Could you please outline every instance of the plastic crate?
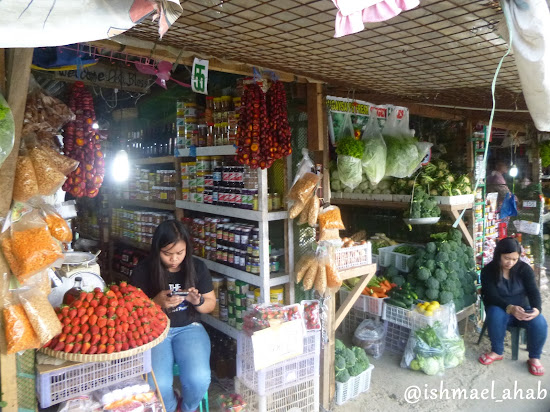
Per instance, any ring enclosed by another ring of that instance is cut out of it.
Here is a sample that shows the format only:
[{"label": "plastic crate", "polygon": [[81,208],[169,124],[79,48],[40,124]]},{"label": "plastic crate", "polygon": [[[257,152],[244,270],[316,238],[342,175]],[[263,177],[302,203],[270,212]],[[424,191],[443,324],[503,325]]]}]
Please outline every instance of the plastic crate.
[{"label": "plastic crate", "polygon": [[368,319],[379,320],[381,317],[353,308],[351,308],[348,314],[344,319],[341,324],[339,329],[342,334],[351,338],[354,334],[356,329],[363,320]]},{"label": "plastic crate", "polygon": [[[383,311],[383,304],[385,299],[372,297],[365,295],[360,295],[356,302],[354,303],[353,307],[358,310],[372,314],[376,316],[381,316]],[[339,290],[341,302],[342,302],[346,299],[350,292],[344,289]]]},{"label": "plastic crate", "polygon": [[387,321],[386,335],[385,342],[385,350],[397,354],[403,354],[407,345],[408,340],[411,332],[411,329]]},{"label": "plastic crate", "polygon": [[365,265],[372,263],[372,252],[371,254],[372,247],[371,243],[367,242],[366,244],[345,248],[340,248],[335,250],[334,256],[336,264],[338,270],[342,270]]},{"label": "plastic crate", "polygon": [[385,267],[394,266],[399,270],[403,272],[408,273],[412,268],[408,266],[412,266],[409,262],[414,262],[414,255],[408,255],[400,253],[393,252],[398,246],[402,246],[402,244],[396,245],[378,249],[379,255],[378,265]]},{"label": "plastic crate", "polygon": [[278,391],[266,396],[261,396],[244,384],[239,378],[235,378],[235,392],[241,395],[247,404],[246,409],[247,412],[277,412],[288,411],[315,412],[319,412],[319,375],[308,380]]},{"label": "plastic crate", "polygon": [[337,405],[341,405],[353,398],[364,392],[368,391],[370,387],[371,376],[374,366],[371,364],[368,369],[363,372],[359,375],[355,377],[351,377],[348,381],[344,383],[336,382],[336,388],[335,401]]},{"label": "plastic crate", "polygon": [[302,355],[289,359],[258,371],[255,371],[254,364],[254,355],[251,337],[241,333],[237,342],[237,377],[249,388],[261,396],[269,395],[308,380],[319,375],[320,363],[320,331],[308,331],[304,338],[304,350]]},{"label": "plastic crate", "polygon": [[38,370],[36,390],[41,407],[46,408],[50,406],[67,400],[79,395],[88,393],[116,382],[151,372],[151,351],[149,350],[130,357],[110,361],[85,363],[78,364],[45,372]]},{"label": "plastic crate", "polygon": [[382,319],[389,322],[406,327],[406,328],[411,329],[413,325],[412,314],[412,310],[404,309],[396,306],[390,305],[384,302],[384,306],[382,314]]}]

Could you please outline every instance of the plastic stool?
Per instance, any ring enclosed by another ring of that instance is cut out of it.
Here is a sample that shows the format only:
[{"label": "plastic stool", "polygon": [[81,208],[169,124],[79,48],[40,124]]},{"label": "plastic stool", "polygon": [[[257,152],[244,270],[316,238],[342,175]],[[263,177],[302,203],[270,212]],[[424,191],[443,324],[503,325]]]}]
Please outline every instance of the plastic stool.
[{"label": "plastic stool", "polygon": [[[199,411],[202,412],[209,412],[209,407],[208,392],[207,390],[204,396],[199,405]],[[174,364],[173,369],[173,375],[175,376],[179,376],[179,366],[176,364]]]},{"label": "plastic stool", "polygon": [[[508,326],[507,329],[511,333],[512,349],[512,360],[518,360],[520,333],[521,331],[521,343],[527,344],[527,339],[526,328],[518,326]],[[488,326],[485,322],[484,322],[477,344],[479,345]]]}]

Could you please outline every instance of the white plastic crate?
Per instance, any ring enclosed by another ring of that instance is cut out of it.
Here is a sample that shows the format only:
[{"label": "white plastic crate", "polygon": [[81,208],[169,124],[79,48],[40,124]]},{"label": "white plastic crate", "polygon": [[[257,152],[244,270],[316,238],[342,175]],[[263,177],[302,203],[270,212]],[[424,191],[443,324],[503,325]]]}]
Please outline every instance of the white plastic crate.
[{"label": "white plastic crate", "polygon": [[[376,316],[381,316],[383,311],[383,305],[385,298],[377,298],[365,295],[360,295],[356,302],[354,303],[353,307],[360,311],[365,312],[372,314]],[[339,290],[341,303],[346,299],[350,292],[342,288]]]},{"label": "white plastic crate", "polygon": [[413,324],[412,315],[412,311],[388,304],[384,301],[384,307],[382,313],[382,319],[395,324],[403,326],[411,330]]},{"label": "white plastic crate", "polygon": [[113,383],[151,372],[151,351],[149,350],[130,357],[110,361],[85,363],[41,373],[39,368],[37,375],[37,381],[36,388],[39,401],[42,408],[46,408],[50,406],[67,400],[79,395],[88,393],[97,389],[105,387]]},{"label": "white plastic crate", "polygon": [[353,398],[364,392],[368,391],[370,387],[371,376],[374,366],[371,364],[368,369],[363,372],[359,375],[355,377],[351,377],[348,381],[344,383],[336,382],[336,388],[335,401],[337,405],[341,405]]},{"label": "white plastic crate", "polygon": [[247,404],[246,409],[247,412],[281,412],[285,411],[315,412],[319,412],[319,375],[308,380],[278,391],[266,396],[261,396],[251,389],[246,386],[239,378],[235,377],[235,392],[241,395]]},{"label": "white plastic crate", "polygon": [[336,265],[338,270],[342,270],[365,265],[372,263],[372,246],[370,242],[365,243],[367,244],[344,248],[340,248],[335,250],[334,256]]},{"label": "white plastic crate", "polygon": [[356,329],[363,320],[368,319],[379,320],[381,317],[353,308],[351,308],[349,312],[342,322],[340,326],[339,330],[343,335],[351,338],[354,334]]},{"label": "white plastic crate", "polygon": [[414,255],[409,255],[393,252],[398,246],[402,246],[402,244],[381,248],[378,250],[379,256],[378,264],[384,267],[395,266],[399,270],[407,273],[411,270],[409,262],[414,259]]},{"label": "white plastic crate", "polygon": [[304,338],[304,350],[302,355],[289,359],[258,371],[255,371],[254,362],[254,355],[251,337],[242,333],[237,341],[237,376],[242,383],[261,396],[269,395],[293,386],[319,375],[320,351],[320,331],[308,331]]},{"label": "white plastic crate", "polygon": [[389,322],[386,322],[387,326],[386,331],[385,346],[385,350],[389,351],[396,354],[403,354],[405,350],[411,331],[411,329],[405,327],[400,325]]}]

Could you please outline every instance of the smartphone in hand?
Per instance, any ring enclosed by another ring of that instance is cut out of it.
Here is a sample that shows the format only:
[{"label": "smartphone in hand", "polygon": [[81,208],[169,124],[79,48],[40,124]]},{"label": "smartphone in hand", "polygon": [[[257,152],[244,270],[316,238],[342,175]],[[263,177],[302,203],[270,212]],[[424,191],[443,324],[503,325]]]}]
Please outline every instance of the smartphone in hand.
[{"label": "smartphone in hand", "polygon": [[529,314],[534,312],[534,309],[525,309],[525,313],[528,313]]},{"label": "smartphone in hand", "polygon": [[179,296],[184,297],[188,296],[189,292],[185,291],[175,291],[170,294],[171,298],[173,296]]}]

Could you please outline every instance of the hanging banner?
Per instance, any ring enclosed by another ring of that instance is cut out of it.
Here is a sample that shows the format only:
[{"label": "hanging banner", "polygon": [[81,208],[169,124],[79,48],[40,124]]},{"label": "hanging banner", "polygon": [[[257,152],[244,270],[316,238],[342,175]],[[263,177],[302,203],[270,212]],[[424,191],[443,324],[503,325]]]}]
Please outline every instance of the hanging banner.
[{"label": "hanging banner", "polygon": [[208,72],[209,60],[203,60],[198,58],[194,58],[191,83],[192,89],[195,93],[208,94],[207,88],[208,80]]}]

